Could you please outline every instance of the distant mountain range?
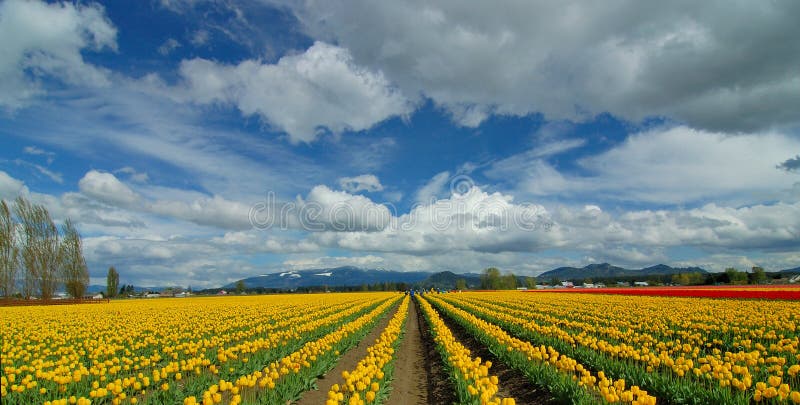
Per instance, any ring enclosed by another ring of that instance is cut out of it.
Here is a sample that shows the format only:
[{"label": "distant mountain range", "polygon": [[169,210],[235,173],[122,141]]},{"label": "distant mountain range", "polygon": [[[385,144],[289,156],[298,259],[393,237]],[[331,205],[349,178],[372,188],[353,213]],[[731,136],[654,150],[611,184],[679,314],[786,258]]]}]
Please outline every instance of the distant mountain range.
[{"label": "distant mountain range", "polygon": [[[365,269],[349,266],[342,267],[306,270],[294,270],[251,277],[241,280],[248,289],[261,288],[286,290],[299,288],[324,286],[335,287],[369,285],[384,283],[404,283],[411,285],[453,289],[459,279],[464,279],[469,288],[480,287],[480,274],[473,273],[457,274],[447,271],[437,273],[417,271],[407,272],[373,269]],[[632,277],[644,277],[656,275],[667,275],[696,272],[706,275],[707,271],[699,267],[675,268],[662,264],[637,270],[627,269],[604,263],[588,265],[582,268],[562,267],[543,273],[536,278],[541,281],[549,281],[555,277],[561,280],[583,280],[587,278],[599,279],[631,276]],[[238,281],[223,285],[223,289],[235,289]],[[523,277],[519,278],[520,285],[524,285]]]},{"label": "distant mountain range", "polygon": [[[453,289],[459,279],[464,279],[469,288],[479,288],[481,283],[480,274],[476,273],[457,274],[449,271],[437,272],[424,272],[420,271],[406,272],[375,269],[365,269],[349,266],[344,267],[291,271],[267,274],[243,279],[246,288],[259,288],[289,290],[306,287],[318,287],[322,286],[335,287],[369,285],[383,283],[405,283],[412,286],[422,286],[446,289]],[[587,265],[581,268],[573,267],[561,267],[542,273],[536,277],[538,282],[549,282],[555,278],[564,281],[582,281],[586,279],[597,280],[611,278],[645,278],[653,276],[667,276],[675,274],[697,272],[705,275],[709,272],[699,267],[676,268],[662,264],[640,269],[628,269],[604,263]],[[169,287],[146,287],[134,286],[136,293],[148,291],[160,293]],[[106,285],[88,285],[87,293],[106,292]],[[800,267],[796,267],[767,273],[800,274]],[[220,287],[224,289],[235,289],[236,282]],[[518,276],[518,285],[525,285],[524,277]]]},{"label": "distant mountain range", "polygon": [[685,273],[696,273],[707,274],[707,271],[698,267],[675,268],[662,264],[657,265],[640,269],[627,269],[605,263],[600,264],[591,264],[581,268],[571,267],[562,267],[547,271],[537,276],[537,280],[549,281],[555,278],[562,280],[577,280],[581,281],[587,278],[595,279],[627,277],[638,277],[661,276]]},{"label": "distant mountain range", "polygon": [[[326,286],[330,287],[349,286],[358,286],[364,284],[377,284],[387,282],[400,282],[411,284],[419,282],[424,280],[433,274],[429,272],[405,272],[371,269],[362,269],[350,266],[343,267],[309,270],[288,271],[257,276],[243,279],[246,288],[259,288],[292,289],[302,287]],[[234,289],[238,281],[223,286],[224,289]]]}]

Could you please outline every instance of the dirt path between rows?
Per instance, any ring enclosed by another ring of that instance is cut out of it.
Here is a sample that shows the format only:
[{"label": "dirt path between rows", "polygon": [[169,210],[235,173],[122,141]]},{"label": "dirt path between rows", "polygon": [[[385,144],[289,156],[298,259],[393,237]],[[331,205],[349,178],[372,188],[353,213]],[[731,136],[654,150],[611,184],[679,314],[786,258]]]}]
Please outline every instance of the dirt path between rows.
[{"label": "dirt path between rows", "polygon": [[499,382],[498,386],[499,390],[498,396],[505,397],[513,397],[517,405],[528,404],[536,405],[557,403],[552,395],[546,390],[538,386],[519,370],[511,368],[500,360],[484,345],[459,324],[442,312],[439,312],[444,322],[459,342],[470,350],[472,357],[479,356],[483,361],[487,360],[491,361],[490,375],[497,375]]},{"label": "dirt path between rows", "polygon": [[457,402],[456,394],[440,354],[437,350],[431,333],[416,300],[412,300],[409,309],[409,315],[406,322],[406,334],[399,350],[392,384],[393,388],[385,405],[396,405],[453,404]]},{"label": "dirt path between rows", "polygon": [[414,301],[409,304],[409,314],[405,323],[405,335],[398,350],[391,391],[385,405],[400,405],[429,404],[428,368],[426,363],[425,350],[420,329],[420,321]]},{"label": "dirt path between rows", "polygon": [[[395,367],[391,383],[391,389],[385,405],[407,405],[452,404],[457,402],[457,398],[440,355],[436,348],[428,326],[415,300],[411,301],[405,325],[405,334],[396,354]],[[342,371],[349,371],[355,368],[360,360],[367,355],[367,348],[373,344],[387,326],[397,309],[385,316],[357,346],[347,351],[337,363],[335,367],[317,380],[318,389],[305,392],[295,405],[315,405],[324,404],[327,399],[327,394],[333,384],[340,382]]]},{"label": "dirt path between rows", "polygon": [[294,404],[301,405],[317,405],[324,404],[327,399],[327,395],[331,387],[335,383],[340,383],[342,379],[341,375],[343,371],[351,371],[356,367],[359,361],[367,356],[367,348],[373,344],[387,326],[389,322],[399,308],[399,304],[396,304],[394,310],[390,310],[356,346],[351,348],[340,358],[335,367],[322,376],[317,379],[318,390],[309,390],[302,394],[302,397]]}]

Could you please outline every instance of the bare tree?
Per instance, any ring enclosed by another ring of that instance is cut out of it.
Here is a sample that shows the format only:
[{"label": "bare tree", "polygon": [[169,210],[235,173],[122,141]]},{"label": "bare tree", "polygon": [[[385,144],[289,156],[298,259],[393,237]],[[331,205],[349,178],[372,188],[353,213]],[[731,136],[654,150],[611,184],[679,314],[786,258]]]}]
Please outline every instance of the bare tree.
[{"label": "bare tree", "polygon": [[[34,245],[27,242],[32,238],[31,234],[33,231],[22,224],[23,229],[22,236],[20,243],[21,249],[19,252],[19,259],[22,263],[22,296],[27,299],[34,295],[38,288],[38,267],[36,261],[36,254]],[[25,218],[33,218],[33,208],[31,204],[22,197],[18,197],[15,201],[15,205],[14,210],[17,217],[21,222]]]},{"label": "bare tree", "polygon": [[4,200],[0,200],[0,292],[4,297],[9,297],[14,293],[16,285],[16,277],[19,265],[19,249],[16,244],[16,225],[8,205]]},{"label": "bare tree", "polygon": [[23,295],[27,298],[31,297],[38,290],[42,299],[51,299],[58,284],[60,257],[60,239],[57,227],[53,222],[47,209],[40,205],[32,204],[20,196],[15,202],[15,212],[22,227],[24,238],[21,253],[23,265],[25,270],[23,288]]},{"label": "bare tree", "polygon": [[82,251],[82,243],[80,235],[70,219],[67,219],[62,226],[63,239],[60,248],[60,255],[62,262],[62,275],[65,285],[68,294],[75,298],[82,298],[88,288],[89,278],[88,269]]}]

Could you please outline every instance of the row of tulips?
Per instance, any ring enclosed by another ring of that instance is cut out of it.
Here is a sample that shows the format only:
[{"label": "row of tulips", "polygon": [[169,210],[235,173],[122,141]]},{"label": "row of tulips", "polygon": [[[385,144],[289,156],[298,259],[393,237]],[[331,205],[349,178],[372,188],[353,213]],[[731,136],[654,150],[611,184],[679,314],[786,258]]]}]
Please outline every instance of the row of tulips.
[{"label": "row of tulips", "polygon": [[408,313],[410,298],[405,296],[396,313],[389,322],[387,326],[371,347],[367,348],[367,355],[357,364],[356,368],[350,371],[344,371],[342,375],[343,380],[341,384],[334,384],[329,391],[326,405],[333,405],[344,403],[351,405],[363,405],[379,401],[386,392],[387,382],[395,355],[395,351],[398,345]]},{"label": "row of tulips", "polygon": [[398,303],[400,297],[395,295],[394,298],[386,299],[373,310],[349,322],[343,323],[335,330],[318,339],[306,343],[299,349],[281,358],[270,363],[265,367],[248,374],[239,376],[234,382],[221,381],[205,390],[200,397],[189,396],[184,399],[184,405],[225,403],[236,404],[240,403],[245,399],[249,402],[265,403],[269,404],[290,402],[298,398],[300,394],[312,387],[316,376],[320,375],[333,366],[342,352],[353,346],[363,338],[369,330],[390,308]]},{"label": "row of tulips", "polygon": [[[2,367],[0,371],[0,388],[4,404],[71,403],[91,401],[95,403],[137,403],[173,399],[182,392],[201,386],[197,381],[211,381],[216,374],[235,373],[249,360],[254,360],[252,364],[280,353],[285,346],[299,345],[330,328],[336,322],[344,322],[391,296],[344,294],[311,300],[310,296],[266,297],[248,297],[119,301],[105,305],[7,308],[0,313],[0,334],[2,338]],[[355,307],[349,318],[342,316]]]},{"label": "row of tulips", "polygon": [[418,299],[419,305],[428,324],[437,348],[446,366],[449,370],[451,379],[454,383],[457,395],[461,404],[486,404],[513,405],[515,402],[514,398],[503,398],[498,396],[499,382],[497,377],[488,373],[492,365],[490,361],[484,361],[479,357],[472,357],[470,350],[458,342],[437,312],[426,299],[420,296]]},{"label": "row of tulips", "polygon": [[[223,371],[235,375],[242,372],[243,367],[252,359],[256,365],[275,358],[280,352],[275,348],[296,347],[319,335],[333,330],[337,325],[352,319],[369,308],[375,306],[378,302],[368,301],[362,304],[337,306],[335,314],[327,310],[321,312],[324,316],[320,318],[318,314],[306,314],[280,322],[267,329],[274,331],[265,338],[260,338],[226,347],[218,348],[214,357],[207,358],[202,352],[198,357],[169,362],[161,367],[154,367],[149,375],[139,375],[110,382],[99,388],[96,380],[92,385],[92,390],[89,394],[89,399],[104,400],[107,396],[113,404],[121,403],[127,398],[135,402],[142,400],[151,403],[175,402],[184,396],[196,392],[201,392],[201,387],[206,380],[212,380]],[[293,326],[286,322],[297,322]],[[61,398],[62,403],[66,398]]]},{"label": "row of tulips", "polygon": [[619,378],[615,380],[606,376],[604,372],[592,370],[569,356],[560,352],[552,347],[541,345],[537,346],[512,336],[500,327],[476,316],[439,298],[431,297],[431,302],[444,313],[469,331],[496,353],[506,364],[519,369],[539,384],[546,386],[557,399],[577,403],[590,403],[605,402],[610,403],[655,404],[657,399],[636,385],[628,388],[625,379]]},{"label": "row of tulips", "polygon": [[[636,362],[648,361],[670,363],[663,352],[660,358],[647,351],[637,359],[631,353],[631,346],[624,344],[617,346],[593,337],[584,338],[580,333],[569,333],[559,328],[558,324],[542,325],[528,319],[530,315],[521,310],[495,305],[489,300],[455,299],[448,297],[448,301],[484,320],[501,326],[511,334],[532,344],[551,347],[560,352],[566,353],[580,363],[593,365],[593,369],[601,370],[610,377],[625,377],[627,381],[661,397],[668,398],[677,403],[747,403],[745,398],[737,398],[730,390],[708,384],[710,387],[693,383],[688,378],[674,378],[679,373],[669,374],[660,373],[652,366],[643,367]],[[688,364],[681,361],[672,364],[677,371],[691,363],[690,359]]]},{"label": "row of tulips", "polygon": [[[733,337],[740,349],[734,351],[724,351],[711,347],[721,341],[715,338],[705,341],[700,336],[682,341],[661,335],[662,342],[651,335],[628,328],[621,322],[617,331],[594,320],[587,320],[579,312],[592,310],[581,306],[581,298],[593,302],[587,294],[570,303],[571,308],[580,308],[571,319],[545,317],[553,303],[528,299],[529,294],[496,294],[492,296],[459,297],[452,302],[488,320],[503,323],[519,337],[541,344],[550,344],[569,351],[578,359],[593,364],[602,364],[606,371],[625,376],[660,396],[669,397],[676,403],[708,402],[745,403],[764,400],[791,401],[800,400],[800,393],[797,389],[800,369],[795,356],[798,339],[792,327],[786,327],[779,334],[773,329],[750,334],[760,336],[756,341],[742,338],[739,330]],[[728,303],[716,311],[724,311],[719,317],[727,317],[729,312],[738,312],[742,318],[753,317],[746,314],[753,309],[749,302],[740,302],[735,308]],[[640,298],[635,303],[639,310],[651,300],[657,300],[663,310],[683,304],[680,299]],[[718,301],[694,298],[694,306],[703,307],[713,314]],[[629,302],[632,312],[637,312],[633,302]],[[663,323],[663,320],[653,319],[653,323]],[[752,324],[743,320],[742,325]],[[766,342],[774,336],[772,343]],[[795,303],[783,303],[790,306]]]}]

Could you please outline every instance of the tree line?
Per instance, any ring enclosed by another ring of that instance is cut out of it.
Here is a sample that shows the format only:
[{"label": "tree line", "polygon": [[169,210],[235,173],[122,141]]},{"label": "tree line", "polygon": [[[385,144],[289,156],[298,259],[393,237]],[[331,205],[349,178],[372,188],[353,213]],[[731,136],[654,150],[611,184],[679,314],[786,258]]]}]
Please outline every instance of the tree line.
[{"label": "tree line", "polygon": [[[781,273],[768,273],[761,267],[753,267],[751,272],[740,271],[734,268],[727,268],[723,273],[705,273],[695,272],[667,275],[635,276],[603,277],[593,281],[614,286],[618,282],[648,281],[651,285],[702,285],[725,284],[737,285],[754,284],[763,284],[768,282],[770,277],[775,278],[781,277]],[[532,277],[519,277],[511,273],[502,274],[497,268],[491,267],[482,271],[480,279],[480,288],[493,290],[514,289],[518,287],[525,287],[529,289],[536,288],[537,280]],[[456,289],[461,290],[467,289],[466,279],[457,279],[456,284]],[[562,280],[556,277],[544,283],[556,286],[560,285]],[[582,279],[582,284],[594,283],[591,278]],[[581,284],[581,280],[574,280],[577,286]]]},{"label": "tree line", "polygon": [[59,230],[45,207],[31,202],[20,196],[14,202],[12,207],[4,200],[0,200],[0,294],[5,297],[11,297],[17,294],[26,299],[36,296],[46,299],[51,299],[59,286],[63,285],[70,296],[81,299],[86,292],[89,282],[88,270],[82,250],[81,236],[70,219],[66,219]]},{"label": "tree line", "polygon": [[[517,276],[510,272],[506,274],[501,274],[500,270],[494,267],[486,268],[481,275],[481,288],[484,289],[494,290],[515,289],[519,287],[535,288],[536,280],[531,277],[526,277],[521,281]],[[456,288],[460,290],[466,289],[466,283],[463,279],[457,280]],[[522,281],[524,281],[524,285],[520,285]]]}]

